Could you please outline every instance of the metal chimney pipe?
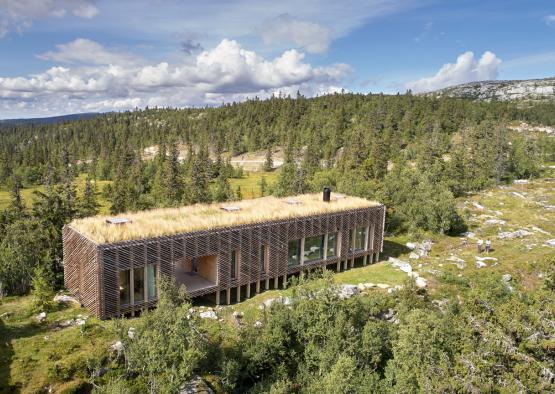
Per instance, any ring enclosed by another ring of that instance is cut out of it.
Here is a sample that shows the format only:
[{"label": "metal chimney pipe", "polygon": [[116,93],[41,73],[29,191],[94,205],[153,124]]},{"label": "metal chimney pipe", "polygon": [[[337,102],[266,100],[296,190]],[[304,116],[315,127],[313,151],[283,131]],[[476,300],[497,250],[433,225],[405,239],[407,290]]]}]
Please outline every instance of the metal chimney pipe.
[{"label": "metal chimney pipe", "polygon": [[326,186],[323,190],[323,201],[326,202],[330,202],[331,194],[331,188],[327,187]]}]

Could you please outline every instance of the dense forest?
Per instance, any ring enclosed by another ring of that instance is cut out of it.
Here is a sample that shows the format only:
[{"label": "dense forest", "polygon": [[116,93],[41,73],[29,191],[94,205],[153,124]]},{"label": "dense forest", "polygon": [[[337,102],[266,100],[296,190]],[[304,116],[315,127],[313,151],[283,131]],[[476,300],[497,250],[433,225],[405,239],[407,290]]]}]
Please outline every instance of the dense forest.
[{"label": "dense forest", "polygon": [[[481,103],[455,99],[420,97],[409,94],[395,96],[339,94],[307,99],[301,95],[250,101],[213,108],[173,109],[149,109],[100,115],[91,119],[45,125],[0,126],[0,183],[11,188],[11,205],[0,213],[0,293],[9,295],[60,289],[63,283],[61,227],[73,219],[98,213],[98,196],[101,192],[111,203],[111,213],[241,198],[240,190],[232,190],[228,180],[242,173],[230,165],[229,156],[259,150],[266,151],[267,170],[271,169],[273,147],[283,147],[286,156],[272,188],[264,184],[264,192],[282,196],[321,190],[324,185],[345,193],[382,201],[387,207],[387,232],[392,233],[458,233],[465,230],[465,221],[456,208],[456,198],[498,184],[540,175],[542,163],[555,161],[555,139],[539,134],[518,133],[507,126],[517,121],[555,125],[555,103],[526,106],[505,102]],[[120,360],[127,370],[125,377],[110,382],[106,390],[113,392],[138,391],[171,392],[194,373],[220,373],[225,390],[233,392],[441,392],[518,392],[523,385],[542,392],[554,381],[546,362],[554,353],[523,337],[540,331],[538,342],[548,335],[549,328],[542,325],[553,297],[553,275],[541,290],[527,296],[509,291],[492,282],[458,283],[465,293],[441,306],[432,303],[423,291],[407,285],[400,294],[342,301],[325,292],[314,299],[302,283],[298,288],[300,301],[289,308],[277,306],[269,312],[261,330],[246,328],[232,345],[218,343],[218,334],[207,332],[187,317],[189,304],[176,289],[166,289],[160,308],[146,316],[139,330],[142,342],[134,341]],[[43,185],[30,207],[21,199],[22,186]],[[155,145],[159,148],[153,160],[143,160],[142,150]],[[77,175],[86,173],[85,189],[78,193],[74,183]],[[383,315],[395,306],[397,324],[385,323]],[[102,191],[96,188],[95,180],[112,180]],[[515,310],[521,311],[519,323],[511,322]],[[181,147],[186,147],[187,155],[180,156]],[[346,335],[345,327],[357,335]]]}]

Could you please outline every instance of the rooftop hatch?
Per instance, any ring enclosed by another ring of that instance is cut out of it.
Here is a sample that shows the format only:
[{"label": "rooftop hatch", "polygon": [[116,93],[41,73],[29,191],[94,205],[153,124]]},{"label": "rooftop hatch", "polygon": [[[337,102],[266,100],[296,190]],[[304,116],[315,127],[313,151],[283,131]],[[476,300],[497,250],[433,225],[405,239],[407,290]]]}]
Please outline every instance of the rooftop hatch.
[{"label": "rooftop hatch", "polygon": [[109,218],[105,220],[107,224],[120,225],[125,224],[130,222],[131,221],[127,218]]},{"label": "rooftop hatch", "polygon": [[222,206],[221,209],[227,212],[233,212],[240,211],[240,207],[236,206]]}]

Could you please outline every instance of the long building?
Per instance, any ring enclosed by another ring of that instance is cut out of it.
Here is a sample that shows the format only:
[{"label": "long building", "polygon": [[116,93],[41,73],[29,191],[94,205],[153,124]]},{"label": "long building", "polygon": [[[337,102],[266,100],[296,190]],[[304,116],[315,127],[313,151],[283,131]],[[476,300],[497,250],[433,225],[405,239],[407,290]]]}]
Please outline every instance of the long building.
[{"label": "long building", "polygon": [[339,271],[354,267],[355,263],[365,265],[378,260],[383,247],[385,209],[384,205],[356,197],[333,195],[327,190],[322,194],[310,194],[280,199],[267,197],[230,203],[198,205],[130,213],[115,217],[99,216],[76,220],[65,226],[63,232],[65,287],[98,317],[103,318],[132,314],[155,306],[157,302],[157,281],[162,276],[171,278],[179,285],[185,285],[190,297],[210,296],[216,304],[235,302],[264,290],[285,286],[288,276],[316,267],[331,266]]}]

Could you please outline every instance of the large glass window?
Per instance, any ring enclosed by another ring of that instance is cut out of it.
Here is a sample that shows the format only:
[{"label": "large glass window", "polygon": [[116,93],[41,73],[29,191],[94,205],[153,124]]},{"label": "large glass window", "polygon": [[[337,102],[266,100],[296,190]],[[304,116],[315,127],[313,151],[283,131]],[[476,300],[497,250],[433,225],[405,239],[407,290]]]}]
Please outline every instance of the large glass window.
[{"label": "large glass window", "polygon": [[130,303],[130,270],[119,270],[119,289],[120,305],[125,305]]},{"label": "large glass window", "polygon": [[298,239],[297,240],[293,240],[289,241],[288,246],[288,265],[291,266],[299,265],[300,263],[300,247],[301,241],[302,240]]},{"label": "large glass window", "polygon": [[133,275],[134,276],[133,281],[133,289],[134,301],[135,303],[140,302],[144,300],[145,283],[144,282],[144,267],[140,267],[138,268],[134,268]]},{"label": "large glass window", "polygon": [[156,292],[157,273],[156,266],[155,264],[150,264],[148,265],[147,266],[147,289],[148,299],[149,301],[155,299],[157,295]]},{"label": "large glass window", "polygon": [[235,279],[237,278],[238,266],[238,251],[235,250],[231,252],[231,256],[230,275],[231,279]]},{"label": "large glass window", "polygon": [[265,273],[266,272],[267,260],[267,245],[262,245],[260,249],[260,254],[259,258],[260,264],[260,271],[261,273]]},{"label": "large glass window", "polygon": [[356,229],[355,236],[355,250],[364,250],[366,247],[366,238],[367,228],[365,227],[359,227]]},{"label": "large glass window", "polygon": [[329,233],[331,234],[327,234],[327,252],[326,254],[327,258],[337,257],[337,233]]},{"label": "large glass window", "polygon": [[348,248],[349,252],[352,252],[353,250],[353,245],[354,239],[353,241],[354,235],[354,231],[355,230],[351,229],[349,231],[349,237]]},{"label": "large glass window", "polygon": [[324,235],[318,235],[320,236],[309,237],[305,238],[304,247],[304,260],[307,261],[321,260],[323,258],[324,244]]}]

